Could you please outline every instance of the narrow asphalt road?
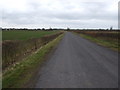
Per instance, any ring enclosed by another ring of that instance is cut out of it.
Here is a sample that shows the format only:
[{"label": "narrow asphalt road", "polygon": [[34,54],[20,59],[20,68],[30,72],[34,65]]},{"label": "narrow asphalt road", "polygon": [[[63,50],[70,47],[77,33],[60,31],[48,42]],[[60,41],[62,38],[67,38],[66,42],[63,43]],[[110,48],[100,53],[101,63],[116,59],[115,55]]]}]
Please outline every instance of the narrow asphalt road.
[{"label": "narrow asphalt road", "polygon": [[39,77],[37,82],[35,88],[117,88],[118,86],[118,53],[110,50],[104,47],[98,45],[80,37],[69,32],[67,32],[60,43],[57,48],[53,54],[41,69],[39,72]]}]

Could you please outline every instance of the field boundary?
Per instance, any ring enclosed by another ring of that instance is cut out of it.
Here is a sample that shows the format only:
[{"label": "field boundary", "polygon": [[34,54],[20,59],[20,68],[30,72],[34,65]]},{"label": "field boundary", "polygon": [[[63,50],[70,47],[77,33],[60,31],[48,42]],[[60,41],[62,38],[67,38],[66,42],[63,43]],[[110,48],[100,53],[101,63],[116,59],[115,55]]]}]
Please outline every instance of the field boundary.
[{"label": "field boundary", "polygon": [[[101,46],[103,46],[117,52],[120,52],[119,47],[118,45],[120,44],[116,45],[112,42],[105,40],[104,40],[100,38],[96,38],[89,35],[82,34],[74,32],[74,34],[78,35],[88,40]],[[118,43],[118,42],[117,41],[117,43]]]},{"label": "field boundary", "polygon": [[28,57],[24,60],[7,71],[3,76],[3,88],[19,88],[24,87],[24,86],[27,82],[28,81],[29,81],[33,74],[36,68],[41,65],[44,60],[45,56],[52,50],[55,45],[57,45],[62,38],[63,37],[63,33],[61,36],[60,34],[57,38],[45,45],[41,48],[35,53]]},{"label": "field boundary", "polygon": [[3,63],[2,61],[3,66],[2,67],[3,71],[7,69],[9,69],[9,67],[13,65],[17,62],[21,61],[21,59],[25,58],[27,56],[33,52],[34,52],[39,48],[51,41],[61,34],[63,33],[61,32],[58,33],[50,35],[46,35],[46,36],[40,38],[36,38],[30,39],[26,41],[22,41],[16,40],[18,41],[14,40],[16,41],[12,40],[4,41],[2,43],[2,53],[3,59],[2,57]]}]

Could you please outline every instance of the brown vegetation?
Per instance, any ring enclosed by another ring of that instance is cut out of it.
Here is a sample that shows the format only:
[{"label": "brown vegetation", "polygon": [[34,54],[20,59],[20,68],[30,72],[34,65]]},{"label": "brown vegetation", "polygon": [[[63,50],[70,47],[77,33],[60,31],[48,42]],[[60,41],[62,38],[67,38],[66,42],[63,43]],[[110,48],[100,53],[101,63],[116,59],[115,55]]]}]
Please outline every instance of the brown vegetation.
[{"label": "brown vegetation", "polygon": [[50,41],[54,39],[61,34],[63,33],[57,33],[57,34],[45,36],[40,38],[36,38],[30,39],[26,41],[14,40],[7,40],[2,42],[2,64],[3,70],[10,66],[10,65],[14,65],[13,64],[21,59],[25,56],[36,50]]},{"label": "brown vegetation", "polygon": [[105,40],[115,40],[115,41],[119,39],[120,39],[120,35],[119,31],[108,31],[102,30],[104,31],[100,30],[101,31],[97,30],[96,31],[92,30],[88,31],[90,30],[86,31],[83,30],[82,32],[82,30],[80,31],[74,31],[80,34],[83,34],[91,36],[96,38],[100,38],[99,37]]},{"label": "brown vegetation", "polygon": [[72,31],[75,32],[79,34],[81,35],[79,36],[83,36],[82,37],[94,42],[98,44],[112,49],[113,50],[118,51],[116,52],[120,52],[120,48],[119,48],[120,46],[119,41],[120,37],[120,33],[119,30],[81,30],[77,31]]}]

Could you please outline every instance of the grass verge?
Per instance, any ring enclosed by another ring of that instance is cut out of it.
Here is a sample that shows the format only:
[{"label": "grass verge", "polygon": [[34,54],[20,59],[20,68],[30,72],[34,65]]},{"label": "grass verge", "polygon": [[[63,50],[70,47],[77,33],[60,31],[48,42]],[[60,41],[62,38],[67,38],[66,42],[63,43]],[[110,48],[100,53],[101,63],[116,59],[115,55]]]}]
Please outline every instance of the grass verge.
[{"label": "grass verge", "polygon": [[37,50],[37,52],[29,56],[23,60],[19,63],[17,64],[13,67],[3,74],[3,80],[2,78],[3,83],[2,84],[3,88],[22,88],[30,79],[34,73],[34,71],[37,67],[41,65],[44,60],[45,56],[51,51],[53,47],[57,45],[62,38],[63,36],[63,34],[59,36],[55,39],[47,44],[41,48],[42,49]]},{"label": "grass verge", "polygon": [[93,42],[97,43],[99,45],[107,47],[113,50],[118,52],[119,50],[120,52],[120,50],[119,46],[118,41],[115,41],[105,40],[99,37],[100,38],[95,38],[91,36],[82,34],[80,34],[80,36]]}]

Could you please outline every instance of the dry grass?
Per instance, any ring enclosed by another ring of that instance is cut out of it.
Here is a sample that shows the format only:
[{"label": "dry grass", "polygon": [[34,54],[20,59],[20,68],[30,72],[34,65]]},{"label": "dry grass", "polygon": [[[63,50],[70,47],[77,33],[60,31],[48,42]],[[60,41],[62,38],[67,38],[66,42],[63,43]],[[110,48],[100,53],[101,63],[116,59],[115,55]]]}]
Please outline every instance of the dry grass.
[{"label": "dry grass", "polygon": [[108,31],[102,30],[104,31],[99,30],[101,31],[95,30],[96,31],[92,30],[88,30],[90,31],[73,31],[79,34],[83,37],[90,40],[95,42],[99,44],[100,45],[110,48],[116,51],[120,51],[119,49],[120,45],[119,46],[120,32],[118,31],[113,30],[115,31]]},{"label": "dry grass", "polygon": [[26,56],[34,51],[35,51],[42,46],[51,41],[61,34],[63,33],[58,33],[53,35],[49,35],[39,38],[35,38],[27,40],[23,41],[25,40],[20,41],[22,40],[9,40],[3,41],[2,46],[2,64],[3,70],[11,65],[12,65],[16,62],[20,60]]}]

